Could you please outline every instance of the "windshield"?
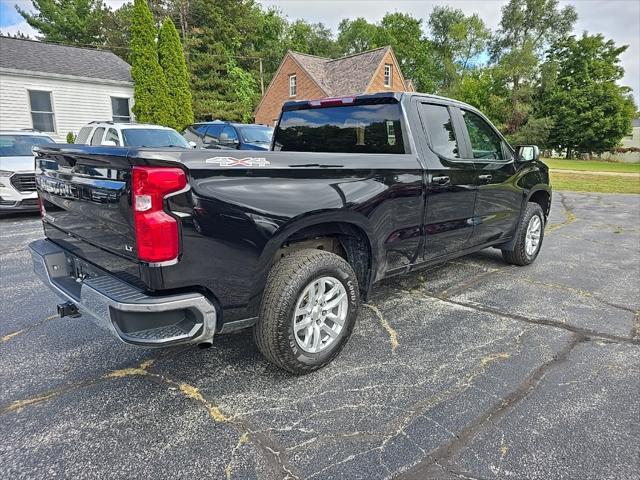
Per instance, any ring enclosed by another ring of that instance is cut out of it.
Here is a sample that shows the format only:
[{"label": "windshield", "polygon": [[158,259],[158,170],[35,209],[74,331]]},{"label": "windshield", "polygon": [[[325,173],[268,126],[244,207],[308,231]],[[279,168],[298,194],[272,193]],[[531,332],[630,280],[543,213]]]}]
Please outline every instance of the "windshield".
[{"label": "windshield", "polygon": [[403,139],[400,104],[355,105],[321,108],[312,108],[300,110],[284,111],[275,133],[274,150],[279,151],[352,153],[405,153]]},{"label": "windshield", "polygon": [[0,156],[31,156],[33,155],[31,150],[34,145],[49,143],[55,143],[54,140],[47,136],[27,135],[0,135]]},{"label": "windshield", "polygon": [[123,137],[125,146],[140,147],[173,147],[190,148],[188,143],[176,130],[164,129],[128,128],[122,130]]},{"label": "windshield", "polygon": [[273,133],[273,128],[264,126],[244,126],[239,128],[242,138],[244,143],[259,143],[270,144],[272,139]]}]

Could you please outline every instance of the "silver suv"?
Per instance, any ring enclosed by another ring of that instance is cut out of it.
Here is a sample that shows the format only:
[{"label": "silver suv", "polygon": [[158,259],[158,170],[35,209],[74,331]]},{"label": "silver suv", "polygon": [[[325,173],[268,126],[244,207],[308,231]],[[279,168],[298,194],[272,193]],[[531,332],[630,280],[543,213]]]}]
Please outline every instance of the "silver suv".
[{"label": "silver suv", "polygon": [[101,122],[92,122],[81,128],[75,141],[75,144],[135,147],[170,147],[193,148],[176,130],[171,128],[152,124],[120,123],[107,121]]},{"label": "silver suv", "polygon": [[15,131],[0,131],[0,212],[5,213],[13,211],[37,211],[38,207],[35,177],[35,161],[32,152],[32,146],[40,144],[56,142],[47,135],[36,131],[28,130],[17,130]]}]

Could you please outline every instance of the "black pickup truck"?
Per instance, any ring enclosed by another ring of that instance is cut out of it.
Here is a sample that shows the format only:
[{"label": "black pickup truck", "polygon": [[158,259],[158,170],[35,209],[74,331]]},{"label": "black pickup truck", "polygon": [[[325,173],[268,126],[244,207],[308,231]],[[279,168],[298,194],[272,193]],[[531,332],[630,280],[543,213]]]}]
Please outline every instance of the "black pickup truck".
[{"label": "black pickup truck", "polygon": [[375,281],[491,247],[498,247],[509,264],[526,265],[535,260],[542,242],[551,199],[548,171],[534,146],[512,148],[484,116],[470,105],[439,97],[412,93],[388,93],[285,103],[269,152],[246,152],[53,145],[36,146],[38,189],[46,238],[30,244],[36,273],[66,301],[57,306],[61,316],[85,313],[126,343],[144,346],[187,344],[210,345],[215,336],[251,326],[259,349],[272,363],[297,374],[323,367],[338,354],[353,330],[360,300],[367,297]]}]

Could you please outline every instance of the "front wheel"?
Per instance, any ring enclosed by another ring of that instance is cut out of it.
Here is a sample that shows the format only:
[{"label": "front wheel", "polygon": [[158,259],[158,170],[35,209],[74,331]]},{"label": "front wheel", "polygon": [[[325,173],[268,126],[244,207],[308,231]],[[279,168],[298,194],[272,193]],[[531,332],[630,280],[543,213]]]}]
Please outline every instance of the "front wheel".
[{"label": "front wheel", "polygon": [[516,232],[516,239],[513,250],[502,250],[502,254],[505,261],[511,264],[522,266],[531,264],[536,258],[540,250],[544,236],[544,227],[545,223],[543,211],[539,204],[535,203],[528,203],[520,223]]},{"label": "front wheel", "polygon": [[338,255],[320,250],[306,249],[295,251],[279,260],[269,274],[263,297],[259,320],[254,329],[254,338],[259,349],[266,358],[279,367],[296,374],[303,374],[322,368],[337,356],[350,336],[356,321],[359,303],[359,292],[357,279],[350,265]]}]

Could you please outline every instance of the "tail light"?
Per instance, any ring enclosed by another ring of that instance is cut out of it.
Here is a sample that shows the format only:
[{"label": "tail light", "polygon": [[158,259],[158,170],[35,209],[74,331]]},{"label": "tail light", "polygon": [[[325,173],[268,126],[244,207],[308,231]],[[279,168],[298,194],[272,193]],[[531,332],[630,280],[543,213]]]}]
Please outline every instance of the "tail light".
[{"label": "tail light", "polygon": [[163,206],[164,199],[168,194],[176,192],[184,188],[187,184],[185,172],[179,168],[167,167],[142,167],[134,166],[132,174],[132,199],[137,250],[139,259],[146,262],[153,263],[167,262],[177,259],[179,252],[179,232],[177,220],[165,212]]}]

